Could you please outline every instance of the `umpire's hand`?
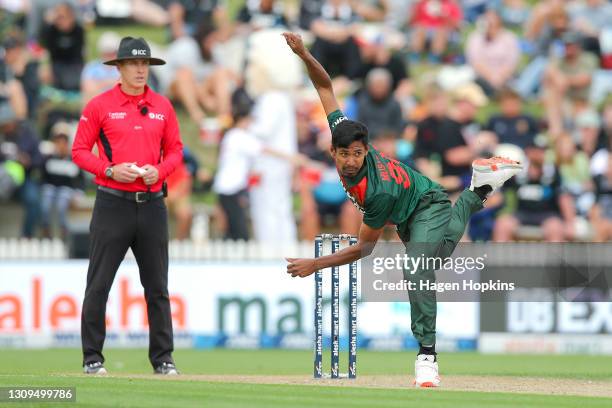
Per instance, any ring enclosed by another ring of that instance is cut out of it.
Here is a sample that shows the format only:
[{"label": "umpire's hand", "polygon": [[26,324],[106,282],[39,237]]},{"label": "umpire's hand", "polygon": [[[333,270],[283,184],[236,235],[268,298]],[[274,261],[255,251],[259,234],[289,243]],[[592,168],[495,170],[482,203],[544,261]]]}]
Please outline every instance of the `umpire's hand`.
[{"label": "umpire's hand", "polygon": [[152,184],[158,183],[157,182],[159,178],[159,174],[158,170],[155,166],[147,164],[148,165],[146,165],[142,167],[146,172],[142,175],[144,183],[147,185],[154,185]]},{"label": "umpire's hand", "polygon": [[131,183],[135,181],[140,175],[136,170],[130,167],[136,163],[130,163],[126,162],[126,163],[117,164],[112,167],[113,170],[112,175],[113,180],[123,183]]}]

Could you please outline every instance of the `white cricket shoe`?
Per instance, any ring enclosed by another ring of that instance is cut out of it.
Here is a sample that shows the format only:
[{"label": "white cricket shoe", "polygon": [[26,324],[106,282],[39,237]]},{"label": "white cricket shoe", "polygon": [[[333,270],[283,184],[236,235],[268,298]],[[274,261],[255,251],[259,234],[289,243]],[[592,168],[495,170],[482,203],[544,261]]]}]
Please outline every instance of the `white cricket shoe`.
[{"label": "white cricket shoe", "polygon": [[83,370],[85,374],[94,375],[106,375],[107,371],[104,366],[102,362],[91,362],[93,363],[88,363],[83,366]]},{"label": "white cricket shoe", "polygon": [[438,369],[438,365],[435,361],[435,356],[431,355],[419,354],[415,362],[415,378],[414,385],[418,388],[423,388],[440,387],[440,379]]},{"label": "white cricket shoe", "polygon": [[520,172],[523,168],[522,163],[502,157],[493,157],[489,159],[477,159],[472,162],[472,170],[473,168],[470,190],[474,191],[475,188],[487,185],[492,187],[493,191],[499,188],[509,179]]}]

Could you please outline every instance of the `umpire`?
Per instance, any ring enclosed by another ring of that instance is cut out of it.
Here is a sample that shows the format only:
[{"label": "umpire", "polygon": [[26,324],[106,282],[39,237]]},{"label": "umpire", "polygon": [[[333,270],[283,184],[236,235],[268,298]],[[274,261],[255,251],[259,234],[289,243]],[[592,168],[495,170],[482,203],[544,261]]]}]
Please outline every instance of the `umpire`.
[{"label": "umpire", "polygon": [[[92,99],[84,108],[72,150],[73,160],[79,167],[95,175],[94,182],[98,185],[96,199],[90,226],[91,240],[87,282],[82,311],[81,328],[84,372],[88,374],[105,374],[103,348],[106,332],[105,322],[106,302],[117,270],[129,247],[133,251],[139,268],[140,280],[144,288],[149,326],[149,358],[155,373],[167,375],[179,374],[172,359],[173,335],[168,288],[168,229],[163,182],[182,160],[182,144],[175,112],[169,101],[147,86],[150,65],[164,65],[164,60],[151,57],[150,48],[143,38],[126,37],[121,40],[116,58],[104,63],[116,66],[120,74],[120,82],[113,88]],[[93,144],[97,145],[98,155],[92,153]]]}]

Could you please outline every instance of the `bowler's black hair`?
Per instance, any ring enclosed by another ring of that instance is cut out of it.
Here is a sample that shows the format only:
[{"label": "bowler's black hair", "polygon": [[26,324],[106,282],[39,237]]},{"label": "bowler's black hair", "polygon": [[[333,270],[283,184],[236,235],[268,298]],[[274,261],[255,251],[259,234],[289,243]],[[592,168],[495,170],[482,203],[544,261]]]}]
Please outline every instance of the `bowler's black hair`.
[{"label": "bowler's black hair", "polygon": [[362,123],[350,120],[344,120],[335,127],[332,133],[332,146],[334,149],[341,148],[348,148],[353,142],[358,141],[362,142],[367,149],[368,143],[368,128]]}]

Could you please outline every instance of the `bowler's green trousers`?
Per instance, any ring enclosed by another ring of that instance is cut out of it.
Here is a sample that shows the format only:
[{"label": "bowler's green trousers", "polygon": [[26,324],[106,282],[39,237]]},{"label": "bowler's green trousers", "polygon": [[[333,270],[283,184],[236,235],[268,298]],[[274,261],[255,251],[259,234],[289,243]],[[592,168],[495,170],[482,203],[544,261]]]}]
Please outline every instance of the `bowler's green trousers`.
[{"label": "bowler's green trousers", "polygon": [[[477,194],[469,190],[463,191],[453,207],[448,196],[444,191],[436,189],[429,191],[423,195],[417,207],[411,216],[397,227],[399,236],[406,247],[406,253],[409,257],[438,258],[444,259],[450,256],[464,233],[467,224],[471,215],[483,208],[483,203]],[[414,336],[421,345],[428,346],[435,344],[437,305],[435,291],[417,291],[409,292],[411,307],[411,328]],[[404,278],[415,283],[417,289],[421,280],[435,281],[435,269],[421,268],[415,271],[404,271]]]}]

